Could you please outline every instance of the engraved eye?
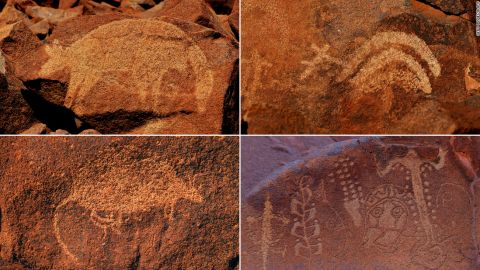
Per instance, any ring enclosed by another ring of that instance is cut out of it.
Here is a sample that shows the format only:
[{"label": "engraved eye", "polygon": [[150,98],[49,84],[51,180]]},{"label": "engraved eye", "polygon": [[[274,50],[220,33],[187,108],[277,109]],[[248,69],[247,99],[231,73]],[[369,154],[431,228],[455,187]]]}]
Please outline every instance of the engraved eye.
[{"label": "engraved eye", "polygon": [[382,216],[384,210],[382,210],[384,209],[380,207],[376,207],[371,211],[371,215],[376,218],[378,218]]},{"label": "engraved eye", "polygon": [[401,217],[404,213],[404,209],[402,207],[398,206],[394,207],[391,211],[391,215],[396,218],[397,218]]}]

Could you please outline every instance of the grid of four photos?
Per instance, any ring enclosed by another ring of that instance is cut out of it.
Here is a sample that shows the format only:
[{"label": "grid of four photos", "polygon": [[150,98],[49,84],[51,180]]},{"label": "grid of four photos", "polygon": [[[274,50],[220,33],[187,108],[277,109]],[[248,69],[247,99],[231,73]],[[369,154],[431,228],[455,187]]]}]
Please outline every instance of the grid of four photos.
[{"label": "grid of four photos", "polygon": [[480,128],[480,2],[471,0],[71,0],[0,0],[0,134],[0,270],[126,269],[257,269],[266,270],[369,269],[480,270],[480,137],[476,136]]}]

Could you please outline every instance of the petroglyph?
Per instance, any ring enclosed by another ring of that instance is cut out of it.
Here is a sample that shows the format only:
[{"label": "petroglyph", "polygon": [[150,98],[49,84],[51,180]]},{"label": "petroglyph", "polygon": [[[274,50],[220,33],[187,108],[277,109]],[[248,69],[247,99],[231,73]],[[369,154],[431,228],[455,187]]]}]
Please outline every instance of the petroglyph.
[{"label": "petroglyph", "polygon": [[391,253],[397,250],[399,243],[398,239],[405,229],[407,221],[410,215],[409,207],[405,202],[411,202],[412,198],[411,194],[401,191],[401,187],[397,187],[389,184],[382,185],[373,190],[367,197],[365,201],[366,214],[365,217],[365,229],[364,246],[373,246],[383,252]]},{"label": "petroglyph", "polygon": [[[265,215],[271,204],[277,213],[283,213],[292,218],[289,224],[274,224],[267,227],[269,234],[275,236],[287,233],[276,246],[288,245],[290,251],[284,258],[268,252],[268,260],[261,261],[261,255],[248,254],[252,267],[266,269],[306,269],[338,269],[345,268],[374,269],[379,265],[383,268],[406,269],[469,269],[476,256],[475,240],[472,240],[472,225],[472,211],[474,203],[468,189],[472,177],[464,178],[465,173],[453,162],[447,140],[435,137],[430,144],[421,144],[429,138],[415,139],[416,143],[405,143],[406,138],[399,138],[400,143],[392,143],[393,137],[385,140],[381,139],[366,143],[351,141],[351,149],[340,142],[335,148],[335,154],[316,152],[288,167],[258,193],[245,202],[251,206],[246,213],[261,213],[257,203],[266,194],[272,194],[263,207]],[[246,241],[250,245],[258,241],[257,237]],[[255,229],[252,225],[251,231],[259,231],[258,223]],[[470,166],[476,168],[476,162]]]},{"label": "petroglyph", "polygon": [[328,44],[323,45],[320,49],[316,44],[312,44],[311,49],[315,52],[315,56],[312,60],[306,61],[301,61],[301,65],[302,64],[307,66],[304,72],[301,74],[300,79],[303,80],[309,77],[313,72],[317,66],[323,66],[321,67],[327,66],[333,64],[341,65],[343,64],[341,60],[331,56],[327,53],[330,47]]},{"label": "petroglyph", "polygon": [[291,234],[298,239],[294,247],[295,255],[305,258],[307,261],[308,268],[311,269],[312,265],[312,255],[322,255],[322,244],[320,238],[320,226],[316,214],[315,204],[312,200],[312,192],[309,186],[312,180],[311,177],[306,176],[298,179],[298,190],[295,197],[292,198],[291,203],[291,212],[295,217],[293,221],[293,226],[291,229]]},{"label": "petroglyph", "polygon": [[[74,108],[77,113],[88,113],[86,104],[90,95],[99,96],[113,90],[125,94],[130,101],[125,104],[117,104],[116,109],[129,111],[142,110],[147,110],[159,113],[169,113],[176,109],[178,97],[188,98],[193,92],[196,99],[191,101],[199,112],[204,112],[213,89],[213,74],[209,68],[205,54],[187,35],[184,31],[172,24],[158,20],[142,20],[129,19],[114,22],[101,26],[89,33],[69,47],[54,45],[47,47],[47,51],[50,57],[49,61],[43,65],[40,74],[47,77],[66,68],[70,71],[70,80],[65,105]],[[103,106],[98,106],[97,110],[101,110]],[[179,104],[186,106],[190,104]]]},{"label": "petroglyph", "polygon": [[356,163],[349,157],[341,157],[336,161],[334,163],[334,171],[328,175],[330,179],[329,183],[339,183],[343,193],[344,207],[347,211],[354,222],[355,226],[361,226],[362,222],[362,217],[360,211],[361,205],[363,202],[364,197],[363,193],[363,189],[358,180],[354,174],[353,169]]},{"label": "petroglyph", "polygon": [[476,92],[480,91],[480,81],[477,80],[471,76],[470,77],[471,69],[471,64],[469,64],[465,69],[465,86],[467,91],[476,91]]},{"label": "petroglyph", "polygon": [[[437,60],[424,41],[414,35],[401,32],[382,32],[377,34],[359,48],[355,53],[352,59],[350,59],[342,72],[338,77],[338,81],[343,81],[355,73],[356,69],[368,58],[372,51],[379,51],[385,48],[397,50],[396,47],[403,46],[413,49],[427,64],[434,77],[438,77],[441,72],[441,67]],[[371,70],[378,70],[389,62],[384,63],[376,61],[371,64],[373,65],[368,65],[361,69],[365,72],[371,72]],[[391,61],[410,62],[410,60],[404,58],[403,54],[398,53],[391,56],[395,57],[387,60]],[[431,88],[423,89],[422,90],[427,93],[431,92]],[[423,77],[423,74],[419,75],[418,70],[412,70],[419,76]]]},{"label": "petroglyph", "polygon": [[425,245],[428,245],[435,242],[434,231],[432,223],[429,217],[429,211],[428,209],[431,204],[429,197],[425,195],[424,183],[421,176],[426,167],[439,170],[445,165],[445,157],[447,152],[445,149],[439,148],[438,161],[439,162],[435,163],[420,158],[413,150],[409,150],[406,156],[402,158],[395,158],[389,162],[385,169],[379,171],[379,175],[383,176],[390,172],[395,165],[401,165],[411,172],[412,181],[412,185],[415,202],[418,207],[420,221],[427,236],[427,241]]},{"label": "petroglyph", "polygon": [[[430,71],[434,77],[438,77],[441,72],[441,67],[437,60],[424,41],[414,35],[401,32],[381,32],[374,36],[357,50],[352,58],[344,62],[328,54],[329,45],[324,45],[321,49],[312,43],[312,48],[316,54],[315,58],[310,61],[302,61],[301,64],[308,66],[300,77],[301,80],[308,78],[317,65],[326,66],[333,64],[343,66],[343,70],[337,77],[337,82],[341,82],[350,78],[350,82],[357,88],[366,93],[376,91],[378,87],[382,88],[386,83],[390,83],[396,81],[401,83],[408,91],[419,89],[428,94],[432,92],[429,76],[425,71],[419,61],[412,56],[403,51],[402,48],[410,48],[426,62]],[[378,71],[390,64],[403,64],[413,76],[409,76],[408,72],[396,70],[384,73]]]},{"label": "petroglyph", "polygon": [[268,257],[270,247],[272,244],[272,227],[271,221],[272,223],[273,214],[272,205],[270,199],[270,195],[268,194],[264,204],[264,211],[262,217],[262,233],[261,242],[262,264],[262,269],[266,270],[267,269]]},{"label": "petroglyph", "polygon": [[68,205],[73,205],[84,208],[89,214],[89,221],[103,231],[104,241],[110,232],[119,233],[125,218],[130,214],[147,212],[155,208],[163,208],[165,214],[171,221],[173,218],[174,208],[179,200],[184,199],[196,203],[203,203],[203,198],[195,188],[187,184],[176,176],[175,172],[169,164],[162,162],[156,165],[159,172],[151,175],[148,179],[127,167],[116,168],[105,173],[93,181],[87,183],[82,179],[75,181],[71,194],[57,206],[53,221],[55,233],[58,242],[67,255],[77,260],[76,250],[69,248],[58,225],[62,222],[59,213],[66,211]]},{"label": "petroglyph", "polygon": [[[252,103],[256,100],[248,97],[255,97],[261,86],[262,79],[268,71],[273,65],[265,60],[256,50],[252,54],[251,58],[242,60],[242,70],[244,75],[242,77],[242,82],[244,83],[246,91],[243,91],[242,94],[245,98],[244,103]],[[248,112],[243,115],[244,119],[248,120]]]}]

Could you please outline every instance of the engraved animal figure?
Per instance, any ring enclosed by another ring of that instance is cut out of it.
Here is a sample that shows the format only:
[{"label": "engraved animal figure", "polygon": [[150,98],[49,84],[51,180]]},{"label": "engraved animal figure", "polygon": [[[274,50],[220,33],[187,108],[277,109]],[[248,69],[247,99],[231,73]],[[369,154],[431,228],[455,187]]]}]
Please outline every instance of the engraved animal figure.
[{"label": "engraved animal figure", "polygon": [[[436,237],[432,220],[431,219],[429,208],[431,208],[432,202],[431,196],[426,196],[424,186],[425,185],[421,176],[427,165],[432,170],[439,170],[444,167],[447,150],[440,148],[438,156],[438,162],[433,162],[422,159],[413,150],[409,150],[406,156],[401,158],[395,158],[389,161],[387,166],[382,170],[379,171],[379,175],[383,177],[392,170],[395,166],[402,166],[411,172],[412,181],[412,187],[416,206],[418,210],[420,223],[426,236],[426,240],[421,247],[416,250],[413,260],[429,268],[434,269],[442,265],[446,257],[440,246],[441,242]],[[428,257],[429,261],[426,260]]]},{"label": "engraved animal figure", "polygon": [[299,256],[307,260],[308,269],[311,269],[312,265],[312,255],[322,255],[322,244],[319,237],[321,232],[319,222],[316,216],[316,211],[315,204],[312,200],[312,191],[309,186],[313,178],[305,176],[298,179],[298,190],[295,197],[292,198],[291,203],[291,213],[295,216],[291,230],[291,235],[296,237],[296,243],[294,247],[295,256]]},{"label": "engraved animal figure", "polygon": [[[161,162],[155,166],[161,170],[161,175],[156,175],[150,179],[141,179],[139,175],[129,168],[116,168],[101,175],[97,179],[86,183],[82,180],[74,182],[73,190],[69,196],[59,204],[55,210],[53,224],[56,237],[58,242],[67,255],[78,261],[77,250],[70,248],[68,243],[64,241],[65,237],[60,227],[62,221],[60,213],[65,212],[68,208],[67,206],[75,205],[84,209],[89,212],[89,218],[92,223],[103,231],[103,240],[105,241],[110,231],[118,234],[126,217],[133,213],[144,213],[158,207],[163,208],[167,216],[172,220],[174,208],[179,200],[184,199],[196,203],[203,203],[203,198],[197,190],[177,177],[175,172],[169,164]],[[171,214],[167,215],[169,209]]]},{"label": "engraved animal figure", "polygon": [[[89,113],[89,108],[95,108],[96,112],[109,109],[132,111],[140,109],[153,111],[159,114],[165,114],[181,110],[205,112],[208,106],[208,101],[213,89],[213,75],[208,66],[207,58],[201,48],[190,39],[185,32],[173,24],[157,20],[135,19],[126,19],[103,25],[92,31],[68,47],[63,47],[55,43],[46,49],[51,59],[41,67],[40,75],[48,77],[65,69],[70,72],[70,79],[65,104],[77,113]],[[122,104],[111,104],[110,97],[112,89],[127,97]],[[148,47],[148,50],[143,50],[139,47]],[[108,106],[104,106],[103,102],[108,102]],[[183,99],[188,102],[178,102]]]},{"label": "engraved animal figure", "polygon": [[404,202],[411,200],[410,195],[406,192],[401,192],[399,187],[388,184],[386,185],[382,185],[373,190],[367,197],[365,201],[365,206],[366,210],[365,221],[366,232],[364,240],[364,245],[369,246],[373,246],[381,251],[390,253],[396,251],[398,247],[399,239],[406,226],[409,215],[408,205]]}]

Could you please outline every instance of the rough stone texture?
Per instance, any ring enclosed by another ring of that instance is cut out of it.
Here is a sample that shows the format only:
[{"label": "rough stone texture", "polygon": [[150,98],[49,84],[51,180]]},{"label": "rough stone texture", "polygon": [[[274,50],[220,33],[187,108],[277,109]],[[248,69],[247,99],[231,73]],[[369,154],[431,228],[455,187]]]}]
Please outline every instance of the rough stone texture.
[{"label": "rough stone texture", "polygon": [[19,80],[14,76],[13,67],[2,52],[0,55],[0,133],[20,133],[30,127],[30,126],[37,121],[33,115],[33,111],[23,96],[21,92],[25,87],[20,80]]},{"label": "rough stone texture", "polygon": [[[473,137],[398,137],[380,138],[366,137],[333,143],[328,141],[336,137],[305,138],[301,137],[281,137],[282,140],[254,137],[242,140],[242,244],[242,269],[417,269],[422,270],[479,269],[480,263],[478,224],[479,213],[477,209],[479,198],[480,139]],[[269,162],[273,152],[277,152],[284,163]],[[254,151],[247,149],[261,146],[262,150]],[[309,149],[300,153],[299,149]]]},{"label": "rough stone texture", "polygon": [[287,1],[244,0],[242,4],[242,115],[245,130],[249,133],[348,133],[433,133],[476,132],[480,125],[479,119],[480,59],[478,39],[475,35],[474,14],[474,1],[452,0],[409,0],[335,1],[331,0]]},{"label": "rough stone texture", "polygon": [[45,124],[41,123],[38,123],[34,124],[29,128],[21,133],[21,134],[28,135],[35,135],[46,134],[47,132],[47,127]]},{"label": "rough stone texture", "polygon": [[[231,31],[229,21],[234,20],[238,13],[217,15],[210,5],[202,0],[168,0],[156,5],[154,1],[121,1],[117,4],[87,0],[78,2],[61,1],[59,10],[54,4],[44,3],[38,6],[35,2],[16,0],[6,5],[0,15],[0,47],[13,65],[15,77],[24,82],[27,102],[32,105],[36,118],[47,125],[50,130],[63,129],[75,135],[85,129],[92,128],[102,133],[207,134],[238,133],[239,90],[238,85],[238,35]],[[75,119],[81,120],[84,126],[80,128],[75,125]]]},{"label": "rough stone texture", "polygon": [[49,269],[238,269],[238,139],[234,137],[36,137],[0,137],[0,146],[3,151],[0,162],[0,269]]}]

